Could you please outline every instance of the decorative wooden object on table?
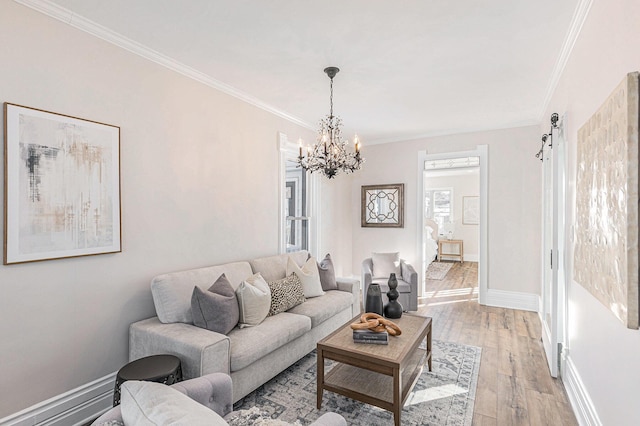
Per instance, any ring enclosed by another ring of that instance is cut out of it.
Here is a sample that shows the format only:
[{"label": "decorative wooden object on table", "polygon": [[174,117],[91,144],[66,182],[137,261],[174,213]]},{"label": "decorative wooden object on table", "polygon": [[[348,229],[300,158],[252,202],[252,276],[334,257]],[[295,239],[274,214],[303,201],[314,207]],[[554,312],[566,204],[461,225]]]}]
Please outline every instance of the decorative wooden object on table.
[{"label": "decorative wooden object on table", "polygon": [[[442,256],[453,257],[457,257],[461,263],[463,260],[464,253],[463,246],[463,240],[458,240],[438,239],[438,259],[439,263],[442,259]],[[458,246],[458,253],[450,253],[452,252],[447,253],[443,252],[443,244],[456,245]]]},{"label": "decorative wooden object on table", "polygon": [[[402,407],[422,372],[425,362],[430,372],[432,367],[432,346],[431,318],[410,314],[406,314],[395,321],[398,327],[405,331],[401,335],[389,339],[389,345],[364,345],[353,342],[351,324],[358,321],[361,317],[356,317],[322,340],[317,345],[317,409],[321,408],[324,389],[356,400],[382,408],[393,413],[395,426],[400,425]],[[325,374],[324,363],[325,358],[338,362],[335,366]],[[426,341],[426,349],[420,348],[422,341]]]},{"label": "decorative wooden object on table", "polygon": [[361,315],[358,322],[355,322],[350,325],[351,329],[356,330],[369,330],[375,332],[386,332],[393,336],[399,336],[402,332],[400,328],[393,322],[375,313],[365,313]]},{"label": "decorative wooden object on table", "polygon": [[141,380],[161,383],[169,385],[182,381],[182,375],[181,362],[179,358],[173,355],[152,355],[131,362],[127,364],[118,371],[115,384],[113,405],[114,407],[120,404],[120,387],[125,381],[132,380]]}]

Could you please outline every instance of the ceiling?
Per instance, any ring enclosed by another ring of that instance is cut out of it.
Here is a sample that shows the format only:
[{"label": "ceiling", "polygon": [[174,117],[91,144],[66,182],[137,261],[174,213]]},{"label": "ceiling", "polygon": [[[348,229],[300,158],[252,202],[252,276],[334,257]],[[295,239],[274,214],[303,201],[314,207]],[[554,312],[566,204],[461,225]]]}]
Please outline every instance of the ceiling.
[{"label": "ceiling", "polygon": [[[344,136],[357,132],[365,144],[406,140],[424,136],[539,124],[575,12],[581,0],[403,0],[332,0],[312,1],[290,0],[37,0],[73,16],[73,20],[98,24],[103,37],[136,42],[134,50],[150,52],[203,76],[209,83],[312,128],[329,111],[329,78],[322,72],[327,65],[341,68],[334,81],[334,112],[344,120]],[[28,5],[31,0],[17,0]]]}]

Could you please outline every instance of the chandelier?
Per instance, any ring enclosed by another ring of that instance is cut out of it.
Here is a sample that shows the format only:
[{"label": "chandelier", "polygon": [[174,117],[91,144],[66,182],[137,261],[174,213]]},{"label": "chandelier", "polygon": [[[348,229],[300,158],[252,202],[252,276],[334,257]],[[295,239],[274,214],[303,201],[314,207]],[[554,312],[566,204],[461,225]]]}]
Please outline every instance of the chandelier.
[{"label": "chandelier", "polygon": [[342,140],[341,133],[342,119],[333,115],[333,79],[340,69],[336,67],[328,67],[323,70],[330,77],[330,113],[324,118],[320,120],[320,127],[316,140],[316,144],[307,147],[306,155],[303,155],[303,151],[302,142],[300,142],[300,150],[298,160],[298,165],[306,171],[314,172],[319,171],[323,172],[326,177],[330,179],[334,178],[340,171],[350,173],[360,169],[364,160],[360,154],[360,143],[356,135],[354,138],[354,152],[348,150],[349,140]]}]

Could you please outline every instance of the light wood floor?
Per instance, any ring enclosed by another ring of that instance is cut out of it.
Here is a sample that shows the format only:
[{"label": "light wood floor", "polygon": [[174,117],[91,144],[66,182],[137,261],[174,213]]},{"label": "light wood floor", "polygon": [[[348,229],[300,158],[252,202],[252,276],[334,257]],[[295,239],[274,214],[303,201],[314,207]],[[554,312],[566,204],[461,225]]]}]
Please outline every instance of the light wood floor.
[{"label": "light wood floor", "polygon": [[517,310],[480,306],[477,301],[477,262],[451,262],[455,264],[443,280],[427,280],[425,297],[419,299],[419,313],[433,318],[433,338],[482,347],[482,353],[474,411],[473,424],[481,426],[488,425],[578,425],[568,400],[562,382],[550,376],[541,340],[541,326],[537,313]]}]

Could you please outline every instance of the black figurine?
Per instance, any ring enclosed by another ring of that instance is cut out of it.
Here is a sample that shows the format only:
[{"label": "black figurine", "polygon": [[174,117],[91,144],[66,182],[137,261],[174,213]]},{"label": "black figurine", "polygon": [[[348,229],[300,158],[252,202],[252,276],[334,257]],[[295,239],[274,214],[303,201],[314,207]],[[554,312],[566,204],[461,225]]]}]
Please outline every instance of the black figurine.
[{"label": "black figurine", "polygon": [[384,315],[386,318],[395,319],[402,317],[403,307],[397,300],[399,296],[397,289],[398,284],[395,273],[391,273],[388,283],[389,291],[388,290],[387,295],[389,302],[384,305]]}]

